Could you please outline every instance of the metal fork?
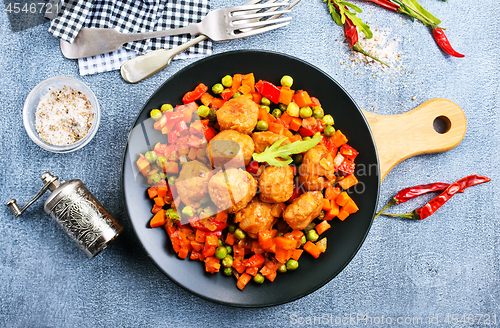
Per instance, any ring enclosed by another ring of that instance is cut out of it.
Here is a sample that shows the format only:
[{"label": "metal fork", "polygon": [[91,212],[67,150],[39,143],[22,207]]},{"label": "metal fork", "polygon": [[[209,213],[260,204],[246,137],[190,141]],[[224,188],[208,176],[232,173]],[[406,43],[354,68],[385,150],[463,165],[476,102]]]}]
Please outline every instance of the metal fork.
[{"label": "metal fork", "polygon": [[[128,42],[174,35],[185,34],[195,35],[203,34],[215,41],[223,41],[241,38],[268,31],[289,24],[291,17],[274,19],[269,19],[255,22],[245,23],[245,20],[258,18],[269,17],[269,14],[263,13],[255,13],[255,11],[265,9],[277,8],[288,5],[287,0],[281,3],[246,5],[217,9],[209,12],[201,22],[188,25],[184,27],[159,31],[144,33],[122,33],[114,29],[104,28],[87,28],[81,29],[73,44],[62,40],[60,44],[61,50],[65,57],[72,59],[88,57],[116,50],[120,48],[124,43]],[[246,28],[252,28],[252,30],[245,32],[240,31]],[[290,10],[279,10],[282,15]]]},{"label": "metal fork", "polygon": [[[130,83],[136,83],[156,73],[169,65],[174,56],[200,42],[209,38],[205,35],[201,35],[181,45],[171,49],[159,49],[134,58],[123,64],[121,68],[121,74],[124,80]],[[282,9],[279,11],[272,7],[267,7],[266,13],[259,13],[256,9],[253,14],[259,14],[253,18],[246,15],[246,17],[238,16],[240,24],[251,24],[250,22],[257,22],[263,18],[262,14],[272,15],[266,20],[259,22],[263,23],[270,20],[278,19],[284,13]],[[252,35],[252,27],[239,25],[239,37],[243,34],[246,36]],[[302,0],[296,0],[286,6],[285,11],[288,12],[297,4]],[[244,5],[256,5],[263,0],[252,0]],[[274,4],[275,6],[282,5],[274,3],[279,0],[269,0],[266,5]],[[283,26],[289,24],[288,22],[277,25]],[[256,34],[261,32],[261,28],[257,32],[253,31]]]}]

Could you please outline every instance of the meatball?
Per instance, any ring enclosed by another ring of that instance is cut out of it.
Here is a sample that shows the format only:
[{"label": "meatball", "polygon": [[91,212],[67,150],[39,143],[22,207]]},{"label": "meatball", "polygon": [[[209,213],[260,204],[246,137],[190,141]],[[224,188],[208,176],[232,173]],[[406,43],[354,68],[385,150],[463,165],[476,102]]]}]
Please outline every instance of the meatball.
[{"label": "meatball", "polygon": [[261,175],[259,180],[260,192],[260,198],[263,202],[272,203],[279,203],[288,201],[293,193],[293,169],[289,166],[282,167],[268,166]]},{"label": "meatball", "polygon": [[208,184],[209,195],[214,203],[220,210],[225,211],[230,214],[237,212],[246,206],[250,202],[257,192],[257,181],[247,172],[241,169],[231,168],[225,171],[221,170],[211,178]]},{"label": "meatball", "polygon": [[[273,132],[267,131],[263,132],[256,132],[252,134],[252,138],[255,145],[255,153],[262,153],[267,147],[271,146],[275,142],[280,139],[285,138],[285,136],[277,134]],[[288,139],[284,141],[281,145],[285,145],[291,143]]]},{"label": "meatball", "polygon": [[243,96],[242,96],[228,100],[217,112],[217,120],[221,130],[227,130],[231,129],[246,134],[251,134],[257,124],[259,107],[254,101]]},{"label": "meatball", "polygon": [[247,233],[251,237],[255,239],[259,231],[266,230],[270,230],[277,219],[272,215],[272,212],[274,204],[265,203],[261,201],[257,196],[244,208],[235,214],[235,222],[239,223],[239,227]]},{"label": "meatball", "polygon": [[254,142],[250,136],[234,130],[224,130],[219,133],[213,138],[210,141],[206,150],[207,157],[209,158],[211,163],[214,168],[222,166],[229,167],[245,167],[251,161],[254,150]]},{"label": "meatball", "polygon": [[[336,179],[335,174],[335,169],[333,163],[333,156],[324,145],[318,145],[307,151],[303,158],[302,165],[300,166],[299,183],[304,186],[306,190],[311,190],[315,191],[324,189],[328,184]],[[319,163],[323,158],[326,161]]]},{"label": "meatball", "polygon": [[212,172],[201,162],[195,160],[186,163],[183,165],[178,178],[175,182],[177,192],[182,202],[186,205],[195,207],[199,207],[201,203],[199,201],[208,191],[208,183],[212,176]]},{"label": "meatball", "polygon": [[289,205],[285,209],[283,213],[283,218],[293,230],[301,230],[305,228],[312,222],[314,218],[318,217],[322,209],[322,204],[323,196],[320,191],[315,191],[311,192],[307,192],[303,194],[296,199]]}]

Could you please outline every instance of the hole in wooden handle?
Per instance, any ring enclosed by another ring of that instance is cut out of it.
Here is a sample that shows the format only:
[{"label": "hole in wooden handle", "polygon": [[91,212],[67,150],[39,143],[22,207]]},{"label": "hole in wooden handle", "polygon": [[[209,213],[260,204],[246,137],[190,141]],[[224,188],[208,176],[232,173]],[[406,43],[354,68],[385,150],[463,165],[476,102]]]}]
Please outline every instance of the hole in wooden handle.
[{"label": "hole in wooden handle", "polygon": [[440,134],[444,134],[451,130],[451,122],[449,118],[445,116],[439,116],[438,118],[437,116],[433,122],[433,126],[435,131]]}]

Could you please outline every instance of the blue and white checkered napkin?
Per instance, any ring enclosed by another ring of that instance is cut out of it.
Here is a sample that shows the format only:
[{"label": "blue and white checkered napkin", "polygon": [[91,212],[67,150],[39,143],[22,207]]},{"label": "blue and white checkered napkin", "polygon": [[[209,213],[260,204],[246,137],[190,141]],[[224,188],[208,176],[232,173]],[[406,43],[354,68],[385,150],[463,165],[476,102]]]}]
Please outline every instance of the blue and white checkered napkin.
[{"label": "blue and white checkered napkin", "polygon": [[[114,28],[125,33],[139,33],[181,27],[201,21],[210,10],[209,0],[65,0],[57,17],[50,22],[49,32],[55,36],[70,42],[74,40],[82,27],[103,28]],[[140,54],[162,48],[172,48],[188,41],[193,37],[186,35],[179,35],[162,38],[158,38],[127,43],[120,49],[116,51],[96,56],[78,59],[80,75],[85,75],[119,69],[124,62]],[[192,47],[175,57],[177,59],[200,57],[212,53],[212,44],[210,40],[206,40]]]}]

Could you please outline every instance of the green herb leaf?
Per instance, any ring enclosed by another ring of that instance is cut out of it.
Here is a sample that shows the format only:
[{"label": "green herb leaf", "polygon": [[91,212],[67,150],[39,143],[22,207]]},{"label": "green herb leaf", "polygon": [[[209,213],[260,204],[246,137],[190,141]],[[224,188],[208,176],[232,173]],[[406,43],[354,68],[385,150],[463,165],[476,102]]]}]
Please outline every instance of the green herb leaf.
[{"label": "green herb leaf", "polygon": [[[290,155],[297,154],[305,152],[314,147],[324,138],[320,135],[305,141],[297,141],[293,143],[283,146],[280,145],[288,138],[283,138],[277,141],[271,146],[266,148],[265,151],[259,154],[253,154],[253,159],[258,162],[266,162],[271,165],[276,166],[286,166],[293,161]],[[284,161],[276,159],[278,158],[284,159]]]},{"label": "green herb leaf", "polygon": [[[330,13],[335,21],[339,26],[343,26],[345,22],[345,18],[348,17],[358,29],[358,30],[364,34],[367,39],[373,38],[373,34],[370,29],[370,28],[367,24],[363,23],[361,19],[356,16],[356,13],[362,13],[362,10],[357,6],[353,4],[346,1],[338,0],[323,0],[328,2]],[[350,12],[346,7],[353,9],[356,12]]]}]

